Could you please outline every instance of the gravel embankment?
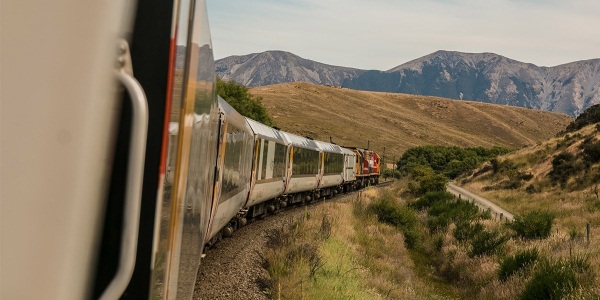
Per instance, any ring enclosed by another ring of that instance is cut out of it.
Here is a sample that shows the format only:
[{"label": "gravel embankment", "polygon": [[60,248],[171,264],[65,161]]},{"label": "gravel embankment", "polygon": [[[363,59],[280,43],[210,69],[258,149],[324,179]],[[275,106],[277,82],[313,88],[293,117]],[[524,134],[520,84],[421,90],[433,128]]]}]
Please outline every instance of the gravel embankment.
[{"label": "gravel embankment", "polygon": [[[261,257],[266,251],[266,232],[270,229],[277,228],[289,219],[297,216],[304,212],[304,208],[300,207],[285,211],[250,224],[236,231],[231,238],[224,239],[213,248],[209,250],[206,256],[201,263],[194,292],[193,299],[269,299],[263,290],[262,282],[269,279],[268,273],[261,266]],[[355,193],[351,193],[334,198],[334,201],[343,201]],[[319,204],[308,205],[309,210],[317,209]]]}]

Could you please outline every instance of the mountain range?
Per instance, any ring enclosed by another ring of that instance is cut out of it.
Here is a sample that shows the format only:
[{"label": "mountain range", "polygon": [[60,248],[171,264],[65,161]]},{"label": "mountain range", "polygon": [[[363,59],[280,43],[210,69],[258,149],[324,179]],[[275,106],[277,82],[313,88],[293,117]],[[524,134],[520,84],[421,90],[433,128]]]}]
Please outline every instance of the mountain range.
[{"label": "mountain range", "polygon": [[302,81],[322,85],[340,86],[358,90],[388,92],[435,96],[459,100],[466,100],[523,107],[556,112],[577,116],[590,106],[600,103],[600,58],[574,62],[552,67],[542,67],[514,60],[492,53],[465,53],[453,51],[438,51],[387,70],[367,70],[329,65],[302,58],[289,52],[279,51],[266,51],[266,52],[237,56],[230,56],[216,61],[216,71],[218,76],[225,80],[233,80],[250,87],[264,86],[281,83]]}]

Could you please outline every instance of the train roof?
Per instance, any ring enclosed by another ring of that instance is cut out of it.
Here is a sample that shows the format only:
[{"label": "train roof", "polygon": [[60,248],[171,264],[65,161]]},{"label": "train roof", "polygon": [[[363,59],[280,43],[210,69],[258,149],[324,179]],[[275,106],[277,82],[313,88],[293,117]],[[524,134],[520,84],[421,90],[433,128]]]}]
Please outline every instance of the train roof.
[{"label": "train roof", "polygon": [[315,141],[315,142],[319,147],[321,149],[326,152],[337,153],[343,154],[342,148],[340,146],[330,143],[322,141]]},{"label": "train roof", "polygon": [[246,120],[253,131],[255,135],[261,138],[266,139],[278,141],[286,145],[290,143],[282,131],[276,129],[268,126],[256,121],[249,118],[245,117]]},{"label": "train roof", "polygon": [[305,148],[318,151],[322,150],[320,148],[315,141],[307,138],[303,137],[290,133],[282,131],[281,132],[283,133],[293,146]]},{"label": "train roof", "polygon": [[243,116],[238,112],[229,104],[225,100],[219,96],[218,101],[219,108],[224,115],[227,123],[237,126],[239,130],[240,128],[246,132],[252,132],[252,131],[249,125],[246,121],[244,116]]},{"label": "train roof", "polygon": [[349,155],[356,156],[355,152],[350,149],[343,147],[339,147],[342,149],[342,153],[347,154],[345,155]]}]

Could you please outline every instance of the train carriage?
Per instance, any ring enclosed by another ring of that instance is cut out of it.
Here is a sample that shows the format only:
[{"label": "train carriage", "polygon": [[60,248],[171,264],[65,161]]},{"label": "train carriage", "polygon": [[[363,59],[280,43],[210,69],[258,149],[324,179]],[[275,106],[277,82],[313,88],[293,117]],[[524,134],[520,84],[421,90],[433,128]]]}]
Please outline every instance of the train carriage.
[{"label": "train carriage", "polygon": [[344,171],[344,162],[345,157],[341,147],[337,145],[320,141],[315,141],[321,150],[321,162],[322,164],[318,187],[319,191],[319,196],[323,197],[328,196],[330,197],[338,193],[344,179],[343,175]]},{"label": "train carriage", "polygon": [[344,155],[344,165],[343,182],[344,192],[346,192],[354,189],[354,185],[356,180],[356,168],[357,156],[355,152],[349,149],[345,148],[341,148],[342,152]]},{"label": "train carriage", "polygon": [[289,161],[290,143],[287,138],[282,132],[278,130],[260,123],[249,118],[245,118],[254,133],[254,144],[255,142],[250,192],[246,206],[249,210],[247,216],[253,218],[266,212],[271,212],[280,206],[285,206],[286,202],[276,199],[283,194],[287,181],[286,173]]},{"label": "train carriage", "polygon": [[310,139],[306,138],[286,132],[282,132],[291,143],[287,173],[287,183],[284,195],[288,197],[288,203],[294,203],[314,200],[314,192],[318,187],[321,164],[320,159],[321,155],[321,151],[315,141]]},{"label": "train carriage", "polygon": [[254,134],[245,118],[219,96],[219,107],[221,111],[221,119],[218,167],[216,191],[212,208],[212,216],[207,243],[220,238],[221,234],[230,235],[237,226],[238,219],[235,218],[245,205],[250,189],[250,182],[252,167],[252,160],[254,148]]}]

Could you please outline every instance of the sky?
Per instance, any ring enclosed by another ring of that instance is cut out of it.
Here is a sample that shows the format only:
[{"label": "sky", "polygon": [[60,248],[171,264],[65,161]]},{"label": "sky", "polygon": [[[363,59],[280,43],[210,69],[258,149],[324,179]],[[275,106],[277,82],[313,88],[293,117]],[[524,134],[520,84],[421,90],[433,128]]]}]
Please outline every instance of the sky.
[{"label": "sky", "polygon": [[290,52],[304,58],[332,65],[366,69],[387,70],[404,63],[440,50],[445,50],[475,53],[490,52],[523,62],[549,67],[580,60],[600,58],[600,0],[377,0],[206,0],[215,59],[235,55],[243,55],[271,50],[280,50]]}]

